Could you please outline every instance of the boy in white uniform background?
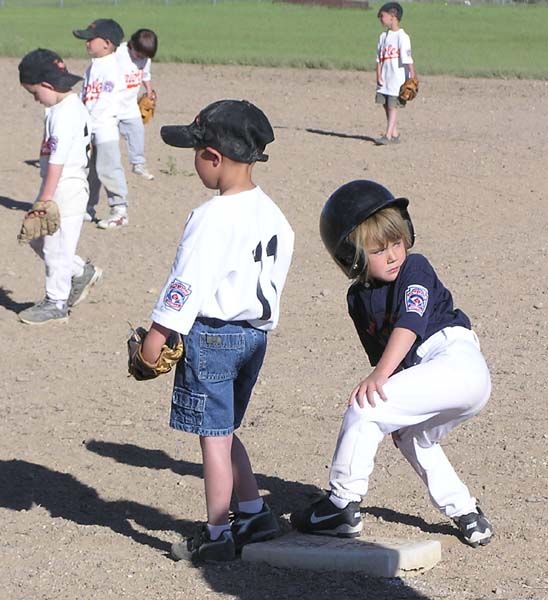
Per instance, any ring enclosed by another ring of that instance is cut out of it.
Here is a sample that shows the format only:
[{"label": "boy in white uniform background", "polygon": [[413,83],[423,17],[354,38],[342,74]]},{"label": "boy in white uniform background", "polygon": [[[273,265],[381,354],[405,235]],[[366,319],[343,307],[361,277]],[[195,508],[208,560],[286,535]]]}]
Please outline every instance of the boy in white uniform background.
[{"label": "boy in white uniform background", "polygon": [[36,201],[48,202],[53,201],[58,205],[60,216],[60,228],[52,235],[46,235],[32,241],[31,246],[45,262],[46,276],[46,295],[43,301],[19,313],[20,321],[29,324],[41,324],[52,321],[65,321],[68,317],[68,309],[84,299],[92,285],[101,277],[102,270],[81,259],[76,252],[87,203],[89,190],[87,182],[91,132],[88,114],[79,97],[70,89],[83,78],[68,72],[60,56],[50,50],[36,49],[25,56],[19,64],[20,83],[36,100],[46,107],[43,139],[40,152],[40,173],[43,181]]},{"label": "boy in white uniform background", "polygon": [[[265,146],[275,140],[271,125],[262,111],[247,101],[224,100],[213,103],[202,110],[191,125],[162,127],[161,136],[170,145],[195,149],[195,168],[205,187],[221,192],[193,211],[188,218],[170,274],[151,316],[153,323],[143,342],[142,355],[148,363],[155,363],[170,332],[175,331],[183,335],[185,357],[177,363],[172,399],[170,425],[176,429],[199,435],[202,452],[208,521],[192,539],[171,546],[174,559],[189,558],[204,561],[231,561],[244,544],[261,541],[278,535],[280,529],[274,514],[261,498],[245,447],[234,432],[240,425],[265,356],[267,332],[277,326],[281,296],[293,252],[294,233],[279,208],[251,179],[254,162],[266,162]],[[235,519],[229,524],[229,508],[233,490],[238,500]]]},{"label": "boy in white uniform background", "polygon": [[398,109],[405,107],[405,102],[399,98],[399,90],[405,80],[416,76],[409,35],[399,26],[404,10],[398,2],[388,2],[380,8],[377,15],[382,25],[386,27],[386,31],[381,33],[377,47],[376,64],[377,87],[375,102],[384,106],[387,122],[386,133],[375,141],[377,145],[399,143],[400,139],[398,128]]},{"label": "boy in white uniform background", "polygon": [[93,152],[90,167],[90,192],[86,220],[94,220],[102,184],[106,190],[110,212],[108,217],[98,221],[97,226],[102,229],[118,228],[128,224],[127,203],[128,188],[120,156],[118,122],[118,95],[123,86],[119,66],[114,53],[123,38],[123,30],[117,22],[110,19],[98,19],[89,25],[87,29],[72,31],[75,37],[86,40],[86,49],[92,61],[85,74],[82,89],[82,100],[91,115]]},{"label": "boy in white uniform background", "polygon": [[151,59],[156,55],[158,44],[157,35],[151,29],[140,29],[131,36],[129,43],[122,42],[116,51],[116,56],[123,79],[123,86],[119,94],[118,124],[120,133],[127,141],[129,160],[132,167],[132,172],[142,177],[146,180],[151,180],[155,177],[148,171],[144,154],[144,147],[145,131],[138,103],[138,96],[142,84],[145,89],[146,95],[151,98],[154,96],[151,80]]}]

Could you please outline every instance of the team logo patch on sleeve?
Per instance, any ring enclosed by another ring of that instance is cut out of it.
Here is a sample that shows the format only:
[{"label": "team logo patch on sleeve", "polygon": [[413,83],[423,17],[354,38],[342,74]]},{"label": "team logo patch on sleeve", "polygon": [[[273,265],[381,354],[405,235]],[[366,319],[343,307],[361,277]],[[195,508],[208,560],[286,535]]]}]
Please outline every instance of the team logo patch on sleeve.
[{"label": "team logo patch on sleeve", "polygon": [[405,300],[406,312],[411,312],[416,313],[420,316],[423,316],[428,304],[429,294],[428,289],[420,285],[409,285],[405,292]]},{"label": "team logo patch on sleeve", "polygon": [[167,307],[177,311],[180,311],[191,294],[191,286],[175,278],[171,283],[166,292],[164,298],[164,305]]}]

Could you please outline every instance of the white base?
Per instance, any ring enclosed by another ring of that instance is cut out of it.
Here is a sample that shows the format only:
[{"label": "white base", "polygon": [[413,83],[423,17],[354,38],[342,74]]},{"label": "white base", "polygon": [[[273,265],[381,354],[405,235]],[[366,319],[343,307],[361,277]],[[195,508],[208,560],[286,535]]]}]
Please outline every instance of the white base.
[{"label": "white base", "polygon": [[253,562],[265,562],[276,567],[316,570],[347,571],[357,571],[375,577],[389,577],[408,576],[429,570],[441,560],[441,543],[433,540],[375,539],[366,539],[362,538],[346,539],[326,536],[308,535],[293,532],[271,541],[243,546],[242,560]]}]

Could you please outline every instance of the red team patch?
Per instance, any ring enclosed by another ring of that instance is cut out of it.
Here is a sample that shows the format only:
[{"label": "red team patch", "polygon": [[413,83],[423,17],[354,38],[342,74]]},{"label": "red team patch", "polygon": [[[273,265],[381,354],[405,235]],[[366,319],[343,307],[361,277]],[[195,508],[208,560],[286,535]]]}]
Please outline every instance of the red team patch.
[{"label": "red team patch", "polygon": [[427,288],[420,285],[409,285],[405,292],[405,298],[406,312],[413,312],[422,317],[427,307],[429,295]]},{"label": "red team patch", "polygon": [[168,288],[164,297],[164,305],[179,312],[191,294],[191,286],[177,279],[174,279]]}]

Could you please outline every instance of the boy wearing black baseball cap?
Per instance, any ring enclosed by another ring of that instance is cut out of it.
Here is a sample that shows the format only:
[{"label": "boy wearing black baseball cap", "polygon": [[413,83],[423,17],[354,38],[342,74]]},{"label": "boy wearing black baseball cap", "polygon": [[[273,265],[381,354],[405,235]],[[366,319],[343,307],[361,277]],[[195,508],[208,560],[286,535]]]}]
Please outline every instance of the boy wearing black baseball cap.
[{"label": "boy wearing black baseball cap", "polygon": [[[292,256],[294,237],[291,227],[278,207],[252,180],[253,163],[266,161],[265,147],[274,140],[272,128],[264,113],[248,101],[222,100],[205,107],[190,125],[161,127],[161,136],[166,143],[178,147],[195,149],[195,169],[206,188],[220,192],[193,211],[188,217],[172,268],[151,316],[152,326],[143,343],[142,357],[154,364],[172,330],[183,335],[186,357],[178,363],[173,388],[170,425],[176,429],[199,435],[202,452],[208,521],[192,538],[172,545],[172,555],[175,559],[188,558],[201,561],[231,561],[245,544],[273,538],[281,531],[275,516],[259,495],[257,483],[244,445],[234,432],[240,426],[265,356],[267,332],[277,326],[281,296]],[[229,507],[233,491],[239,501],[234,520],[229,524]]]},{"label": "boy wearing black baseball cap", "polygon": [[43,137],[40,150],[40,172],[42,183],[35,203],[24,219],[39,219],[42,215],[59,213],[59,229],[43,236],[40,230],[35,231],[36,235],[26,235],[25,226],[20,235],[20,241],[28,241],[35,252],[44,260],[46,276],[46,296],[42,301],[19,313],[19,318],[22,322],[35,325],[55,321],[65,321],[68,317],[69,308],[79,303],[102,274],[100,269],[81,259],[76,252],[89,193],[87,178],[88,174],[88,155],[90,144],[89,116],[78,95],[70,88],[83,79],[69,72],[60,56],[53,51],[39,48],[29,53],[19,63],[19,79],[24,89],[46,108]]},{"label": "boy wearing black baseball cap", "polygon": [[126,179],[121,160],[117,115],[118,111],[118,92],[124,88],[118,63],[114,53],[124,37],[123,30],[117,22],[111,19],[99,19],[94,21],[85,29],[72,31],[74,36],[86,41],[86,49],[92,61],[84,76],[81,99],[91,115],[93,152],[90,168],[90,195],[87,209],[86,220],[91,221],[95,220],[96,207],[98,203],[101,185],[105,186],[110,210],[109,216],[97,222],[97,226],[102,229],[119,228],[128,225],[127,200],[128,191]]}]

